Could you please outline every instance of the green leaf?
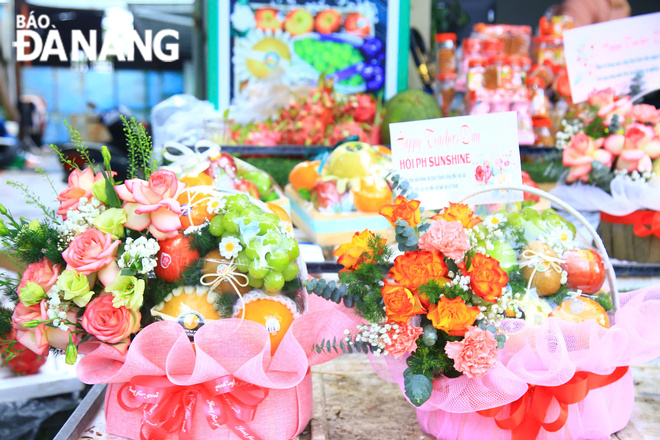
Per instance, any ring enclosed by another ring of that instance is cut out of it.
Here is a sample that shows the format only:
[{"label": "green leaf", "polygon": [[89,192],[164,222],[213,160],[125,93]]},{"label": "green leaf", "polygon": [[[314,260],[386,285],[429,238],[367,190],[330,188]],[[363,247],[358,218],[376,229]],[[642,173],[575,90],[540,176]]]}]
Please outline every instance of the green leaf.
[{"label": "green leaf", "polygon": [[433,388],[432,381],[427,376],[419,374],[406,375],[404,379],[405,394],[415,406],[419,407],[430,398]]}]

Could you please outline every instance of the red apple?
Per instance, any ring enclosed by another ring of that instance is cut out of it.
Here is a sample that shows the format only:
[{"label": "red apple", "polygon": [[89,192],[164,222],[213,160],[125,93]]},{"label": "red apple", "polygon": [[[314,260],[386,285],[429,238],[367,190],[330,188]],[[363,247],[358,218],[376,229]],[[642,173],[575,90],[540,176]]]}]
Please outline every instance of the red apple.
[{"label": "red apple", "polygon": [[341,196],[338,191],[336,181],[320,181],[311,189],[311,200],[316,208],[326,209],[338,205],[341,200]]},{"label": "red apple", "polygon": [[278,10],[271,8],[260,8],[255,13],[255,19],[256,27],[264,31],[269,30],[273,31],[278,30],[282,28],[282,23],[278,17]]},{"label": "red apple", "polygon": [[320,12],[316,15],[315,22],[315,28],[318,33],[324,34],[328,34],[336,32],[340,29],[342,21],[342,17],[340,13],[333,9],[329,9]]},{"label": "red apple", "polygon": [[256,186],[252,181],[244,179],[237,179],[234,183],[234,189],[248,194],[256,199],[260,199],[260,195],[258,190]]},{"label": "red apple", "polygon": [[362,37],[368,36],[370,32],[370,24],[368,20],[361,14],[357,13],[352,13],[347,16],[344,24],[346,32]]},{"label": "red apple", "polygon": [[310,12],[304,9],[294,9],[287,14],[284,24],[284,29],[293,36],[300,35],[311,32],[314,28],[314,18]]},{"label": "red apple", "polygon": [[192,263],[200,258],[199,252],[191,248],[191,241],[189,237],[179,233],[176,237],[159,241],[160,249],[157,255],[157,265],[154,271],[157,277],[169,282],[173,282],[181,279],[182,272],[189,267]]},{"label": "red apple", "polygon": [[222,175],[223,171],[231,177],[235,177],[237,173],[237,169],[234,158],[230,154],[223,152],[220,156],[211,161],[209,168],[205,172],[214,178],[219,177],[217,176]]},{"label": "red apple", "polygon": [[565,261],[560,265],[568,273],[567,282],[567,287],[574,289],[580,289],[583,293],[590,294],[598,292],[602,286],[605,280],[605,269],[603,261],[601,257],[596,251],[588,249],[574,249],[563,254],[562,259]]}]

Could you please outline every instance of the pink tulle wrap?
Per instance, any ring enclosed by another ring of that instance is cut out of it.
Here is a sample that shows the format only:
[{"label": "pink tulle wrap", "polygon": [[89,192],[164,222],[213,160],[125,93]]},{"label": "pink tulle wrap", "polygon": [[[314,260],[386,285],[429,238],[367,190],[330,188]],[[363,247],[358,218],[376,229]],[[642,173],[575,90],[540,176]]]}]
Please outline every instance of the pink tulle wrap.
[{"label": "pink tulle wrap", "polygon": [[[524,321],[512,320],[507,323],[508,334],[505,348],[500,350],[498,363],[481,379],[460,378],[435,380],[431,398],[417,410],[418,420],[423,430],[439,439],[484,440],[510,440],[512,431],[500,429],[493,419],[479,415],[476,411],[503,406],[515,401],[528,391],[528,384],[544,386],[558,386],[566,383],[580,370],[602,375],[610,374],[618,367],[648,362],[660,356],[660,338],[657,333],[660,320],[660,286],[619,294],[621,305],[609,330],[591,321],[577,324],[550,317],[538,328],[526,326]],[[601,388],[591,390],[585,399],[577,404],[569,405],[567,422],[561,430],[551,433],[541,429],[538,439],[609,439],[611,434],[620,430],[628,423],[634,404],[634,388],[632,374],[629,370],[620,380]],[[376,359],[371,358],[377,372],[387,380],[397,382],[403,391],[403,372],[406,367],[405,358],[398,360],[388,357],[386,368]],[[553,421],[559,412],[559,405],[553,401],[546,415],[546,422]],[[507,408],[496,418],[500,419],[510,415]]]},{"label": "pink tulle wrap", "polygon": [[[108,433],[139,440],[142,420],[142,410],[126,412],[118,405],[117,395],[122,384],[140,376],[164,377],[173,385],[192,387],[229,375],[238,380],[266,389],[267,396],[257,407],[253,420],[246,423],[261,440],[290,440],[305,428],[311,418],[312,406],[310,366],[328,361],[337,355],[323,353],[319,354],[312,350],[313,345],[324,339],[341,338],[344,330],[355,326],[355,321],[350,312],[316,296],[310,296],[308,300],[309,311],[294,321],[272,357],[270,353],[270,340],[266,329],[261,325],[248,320],[228,319],[208,322],[195,334],[194,347],[178,323],[162,321],[152,324],[143,329],[132,342],[127,353],[123,355],[113,348],[98,342],[87,342],[81,348],[81,353],[86,354],[79,362],[78,375],[85,384],[110,383],[106,397],[106,424]],[[202,408],[199,404],[194,409],[189,438],[240,439],[226,425],[212,431]],[[172,438],[182,438],[180,432]]]}]

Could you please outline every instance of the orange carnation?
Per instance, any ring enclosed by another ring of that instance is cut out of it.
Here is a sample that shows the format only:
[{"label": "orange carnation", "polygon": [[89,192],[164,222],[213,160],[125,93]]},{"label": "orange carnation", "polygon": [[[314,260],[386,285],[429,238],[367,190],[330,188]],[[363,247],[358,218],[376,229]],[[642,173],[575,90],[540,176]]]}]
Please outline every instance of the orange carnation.
[{"label": "orange carnation", "polygon": [[470,229],[483,221],[477,217],[474,217],[474,214],[467,204],[453,203],[450,202],[449,207],[445,208],[442,212],[431,217],[431,219],[444,219],[448,221],[458,221],[462,223],[465,228]]},{"label": "orange carnation", "polygon": [[426,312],[422,306],[418,297],[407,288],[398,284],[385,280],[385,284],[381,289],[381,293],[384,300],[386,310],[386,314],[390,320],[408,322],[413,316]]},{"label": "orange carnation", "polygon": [[443,279],[447,274],[448,270],[441,253],[437,251],[419,250],[413,252],[407,251],[395,259],[394,264],[389,273],[389,277],[393,279],[398,283],[412,290],[416,290],[421,285],[426,283],[431,279]]},{"label": "orange carnation", "polygon": [[427,316],[432,322],[434,327],[447,333],[453,336],[463,336],[467,330],[474,322],[477,316],[480,312],[479,308],[475,306],[468,307],[464,301],[459,297],[451,300],[443,295],[437,305],[431,303]]},{"label": "orange carnation", "polygon": [[500,266],[499,261],[480,253],[476,253],[471,260],[470,269],[466,271],[466,275],[470,275],[470,285],[475,294],[492,303],[496,302],[498,297],[502,294],[502,290],[507,284],[509,280],[507,274]]},{"label": "orange carnation", "polygon": [[414,227],[418,225],[421,219],[421,215],[419,207],[421,203],[417,200],[412,200],[410,201],[403,196],[399,195],[396,198],[393,205],[386,205],[381,208],[379,212],[384,217],[394,226],[396,226],[396,222],[400,219],[405,220],[409,226]]},{"label": "orange carnation", "polygon": [[[368,256],[371,256],[371,250],[368,243],[376,236],[369,230],[365,230],[354,234],[351,242],[340,245],[332,254],[338,257],[338,263],[343,265],[348,270],[353,269],[360,265]],[[383,246],[386,242],[386,239],[380,239],[380,242]]]}]

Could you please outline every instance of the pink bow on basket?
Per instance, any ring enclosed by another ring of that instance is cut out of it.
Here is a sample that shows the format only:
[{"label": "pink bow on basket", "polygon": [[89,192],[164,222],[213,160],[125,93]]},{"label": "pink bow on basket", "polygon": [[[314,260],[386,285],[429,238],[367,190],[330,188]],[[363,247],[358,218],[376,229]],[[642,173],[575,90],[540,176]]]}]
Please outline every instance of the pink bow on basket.
[{"label": "pink bow on basket", "polygon": [[121,387],[117,396],[120,407],[127,412],[143,410],[140,432],[140,440],[160,439],[171,433],[180,432],[183,438],[192,438],[192,420],[196,403],[202,403],[208,425],[215,430],[226,424],[228,428],[242,438],[256,440],[263,440],[250,430],[246,423],[252,421],[257,407],[268,395],[267,389],[238,380],[229,374],[219,378],[193,386],[179,386],[172,384],[166,377],[136,376]]}]

